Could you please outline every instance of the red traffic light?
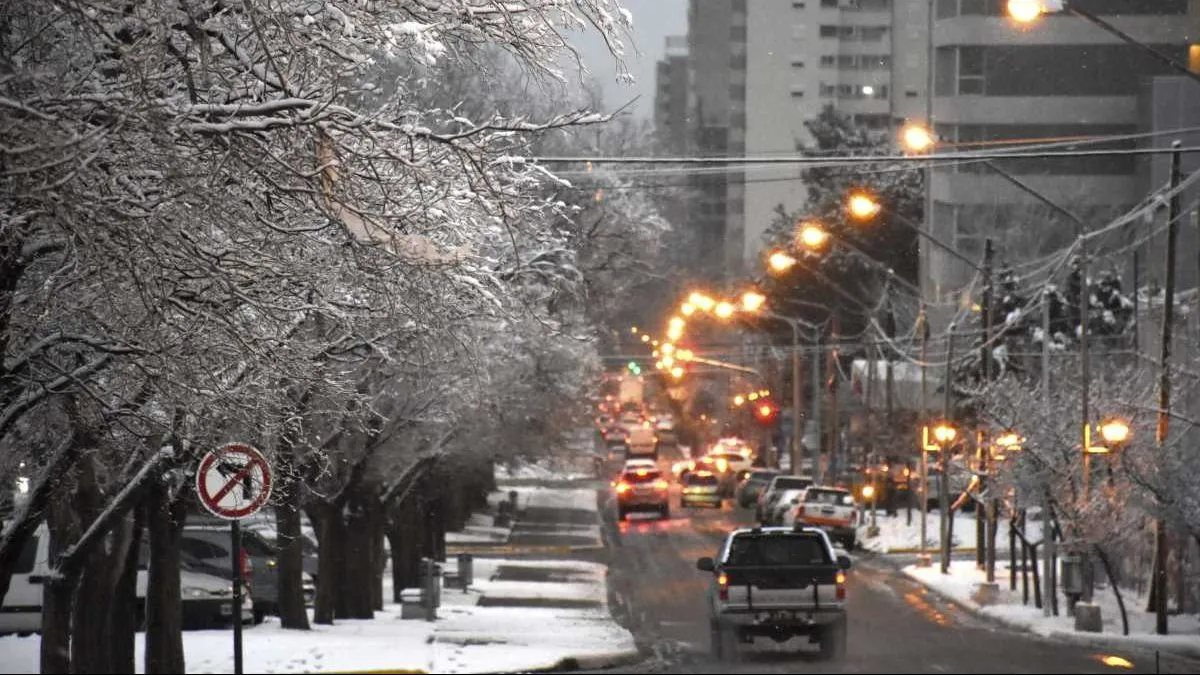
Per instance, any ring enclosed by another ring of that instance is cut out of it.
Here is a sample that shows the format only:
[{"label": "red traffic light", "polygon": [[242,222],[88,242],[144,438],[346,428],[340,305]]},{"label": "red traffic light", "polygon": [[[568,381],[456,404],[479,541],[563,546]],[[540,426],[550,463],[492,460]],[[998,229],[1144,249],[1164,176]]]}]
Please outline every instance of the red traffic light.
[{"label": "red traffic light", "polygon": [[754,409],[755,417],[759,423],[766,424],[772,423],[777,419],[778,413],[778,408],[772,401],[760,400]]}]

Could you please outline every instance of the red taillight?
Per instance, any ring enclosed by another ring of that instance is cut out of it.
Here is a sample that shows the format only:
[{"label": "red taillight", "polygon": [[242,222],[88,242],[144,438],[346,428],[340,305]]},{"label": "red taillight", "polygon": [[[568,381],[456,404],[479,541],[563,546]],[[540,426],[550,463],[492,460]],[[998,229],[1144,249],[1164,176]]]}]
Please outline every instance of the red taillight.
[{"label": "red taillight", "polygon": [[623,482],[621,482],[616,485],[616,490],[617,494],[622,494],[630,490],[630,484]]},{"label": "red taillight", "polygon": [[846,596],[846,590],[845,586],[846,578],[844,572],[838,571],[835,578],[836,584],[836,592],[835,597],[839,600],[844,600]]},{"label": "red taillight", "polygon": [[805,510],[805,506],[801,504],[796,508],[795,514],[797,518],[804,516],[806,512]]},{"label": "red taillight", "polygon": [[719,599],[723,601],[728,601],[728,579],[726,573],[720,573],[717,579],[718,585]]},{"label": "red taillight", "polygon": [[240,562],[243,579],[249,580],[253,573],[253,568],[252,561],[246,549],[242,548],[240,554]]},{"label": "red taillight", "polygon": [[659,490],[667,490],[669,487],[669,483],[663,479],[659,479],[654,482],[654,487]]}]

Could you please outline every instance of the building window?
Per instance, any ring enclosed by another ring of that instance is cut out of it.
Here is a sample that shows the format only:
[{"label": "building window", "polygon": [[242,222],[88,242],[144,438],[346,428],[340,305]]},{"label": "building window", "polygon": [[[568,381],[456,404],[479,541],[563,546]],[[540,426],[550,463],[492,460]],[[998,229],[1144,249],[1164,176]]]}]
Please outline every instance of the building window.
[{"label": "building window", "polygon": [[837,59],[836,55],[822,55],[820,58],[820,63],[821,67],[830,68],[834,66]]},{"label": "building window", "polygon": [[730,29],[730,37],[731,41],[744,43],[746,40],[746,27],[744,23],[740,25],[732,25]]},{"label": "building window", "polygon": [[730,68],[734,70],[746,70],[747,58],[745,52],[741,52],[730,55]]},{"label": "building window", "polygon": [[983,95],[985,91],[984,81],[985,69],[985,59],[983,47],[961,47],[958,51],[958,95]]},{"label": "building window", "polygon": [[805,68],[805,62],[801,60],[792,60],[791,64],[793,68]]},{"label": "building window", "polygon": [[821,83],[819,87],[819,96],[823,98],[831,98],[835,96],[837,92],[837,86],[825,83]]},{"label": "building window", "polygon": [[839,34],[839,27],[834,25],[821,25],[819,30],[820,38],[836,38]]},{"label": "building window", "polygon": [[792,89],[790,93],[792,98],[803,98],[805,93],[803,89]]},{"label": "building window", "polygon": [[906,98],[916,98],[919,96],[919,92],[916,90],[906,90],[905,94]]},{"label": "building window", "polygon": [[838,8],[838,0],[821,0],[820,6],[824,8]]},{"label": "building window", "polygon": [[793,9],[806,9],[806,3],[801,1],[796,1],[792,3]]},{"label": "building window", "polygon": [[744,100],[746,95],[746,90],[744,84],[734,84],[730,86],[729,95],[732,100]]}]

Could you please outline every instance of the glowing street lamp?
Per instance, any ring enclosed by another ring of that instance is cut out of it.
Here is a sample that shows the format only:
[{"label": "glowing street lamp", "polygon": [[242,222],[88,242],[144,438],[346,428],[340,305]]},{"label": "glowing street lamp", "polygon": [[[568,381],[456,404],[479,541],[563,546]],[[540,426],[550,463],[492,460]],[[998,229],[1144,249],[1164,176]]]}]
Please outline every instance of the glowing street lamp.
[{"label": "glowing street lamp", "polygon": [[944,423],[939,423],[934,429],[934,437],[939,446],[945,446],[953,442],[957,435],[957,430],[951,425]]},{"label": "glowing street lamp", "polygon": [[847,207],[851,216],[859,220],[867,220],[876,216],[882,209],[881,205],[875,200],[865,193],[852,193],[848,200]]},{"label": "glowing street lamp", "polygon": [[716,316],[721,319],[729,319],[735,312],[735,308],[730,302],[722,301],[716,304],[713,311]]},{"label": "glowing street lamp", "polygon": [[771,269],[777,272],[784,272],[794,266],[797,262],[796,258],[782,251],[776,251],[771,254],[768,259],[768,263]]},{"label": "glowing street lamp", "polygon": [[766,296],[755,291],[747,291],[742,296],[742,306],[745,311],[754,312],[760,309],[766,302]]},{"label": "glowing street lamp", "polygon": [[648,343],[651,339],[649,335],[643,333],[641,336],[641,341],[644,343]]},{"label": "glowing street lamp", "polygon": [[660,349],[663,354],[668,355],[672,355],[675,351],[675,345],[671,343],[664,343]]},{"label": "glowing street lamp", "polygon": [[670,371],[672,376],[676,379],[681,379],[685,372],[682,366],[675,366]]},{"label": "glowing street lamp", "polygon": [[689,303],[698,309],[706,312],[711,310],[717,302],[703,293],[694,292],[689,295],[688,302]]},{"label": "glowing street lamp", "polygon": [[639,330],[637,326],[631,326],[630,331],[633,334],[638,334]]},{"label": "glowing street lamp", "polygon": [[1105,441],[1111,445],[1118,446],[1124,444],[1128,439],[1130,435],[1130,429],[1127,423],[1122,420],[1113,418],[1103,422],[1100,427],[1101,434]]},{"label": "glowing street lamp", "polygon": [[696,311],[696,307],[690,303],[686,302],[682,304],[680,309],[681,313],[686,317],[691,315]]},{"label": "glowing street lamp", "polygon": [[815,223],[807,222],[802,224],[796,235],[796,240],[804,247],[810,250],[819,250],[827,243],[830,237],[829,233]]},{"label": "glowing street lamp", "polygon": [[922,153],[929,151],[936,145],[936,141],[931,131],[927,128],[921,125],[915,124],[909,124],[902,129],[901,138],[904,147],[911,152]]},{"label": "glowing street lamp", "polygon": [[744,396],[739,394],[734,397],[733,401],[735,406],[739,407],[745,404],[746,400]]},{"label": "glowing street lamp", "polygon": [[1007,10],[1010,17],[1015,21],[1026,24],[1031,23],[1039,19],[1048,10],[1043,0],[1008,0],[1007,5]]}]

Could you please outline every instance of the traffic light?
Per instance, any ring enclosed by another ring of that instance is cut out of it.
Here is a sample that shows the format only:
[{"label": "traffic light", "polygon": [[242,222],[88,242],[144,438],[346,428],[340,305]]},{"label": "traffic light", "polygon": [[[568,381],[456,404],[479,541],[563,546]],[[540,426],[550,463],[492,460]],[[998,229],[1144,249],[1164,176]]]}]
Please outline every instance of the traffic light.
[{"label": "traffic light", "polygon": [[641,375],[641,368],[636,361],[631,361],[626,365],[629,372],[635,375]]},{"label": "traffic light", "polygon": [[779,410],[773,401],[764,398],[760,398],[754,408],[754,413],[756,421],[763,426],[771,425],[777,422],[779,415]]}]

